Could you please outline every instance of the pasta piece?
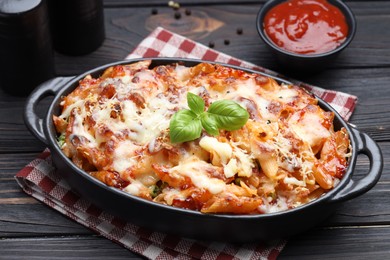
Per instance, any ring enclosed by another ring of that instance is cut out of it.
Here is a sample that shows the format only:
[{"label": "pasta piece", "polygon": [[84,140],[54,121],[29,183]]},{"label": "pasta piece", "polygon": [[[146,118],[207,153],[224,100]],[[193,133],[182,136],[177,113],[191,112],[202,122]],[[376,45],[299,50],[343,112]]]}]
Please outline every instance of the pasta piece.
[{"label": "pasta piece", "polygon": [[120,177],[119,173],[111,171],[107,171],[103,170],[105,171],[96,171],[90,172],[90,175],[94,177],[108,185],[116,188],[123,188],[129,185],[129,181],[124,180]]},{"label": "pasta piece", "polygon": [[278,166],[276,158],[272,156],[262,156],[258,158],[260,165],[262,169],[268,178],[272,179],[276,179],[276,177],[278,170],[279,167]]},{"label": "pasta piece", "polygon": [[324,189],[327,190],[331,189],[333,186],[334,182],[331,175],[330,175],[326,173],[321,165],[317,163],[313,170],[313,174],[317,183]]},{"label": "pasta piece", "polygon": [[226,165],[232,156],[233,151],[231,147],[228,143],[223,142],[219,142],[216,138],[207,136],[205,136],[200,140],[199,144],[202,148],[211,153],[211,158],[212,164],[217,166]]},{"label": "pasta piece", "polygon": [[263,202],[262,199],[258,198],[243,197],[239,197],[232,195],[228,194],[221,197],[217,196],[212,200],[205,204],[201,211],[201,212],[206,213],[223,213],[244,214],[248,214],[256,211]]}]

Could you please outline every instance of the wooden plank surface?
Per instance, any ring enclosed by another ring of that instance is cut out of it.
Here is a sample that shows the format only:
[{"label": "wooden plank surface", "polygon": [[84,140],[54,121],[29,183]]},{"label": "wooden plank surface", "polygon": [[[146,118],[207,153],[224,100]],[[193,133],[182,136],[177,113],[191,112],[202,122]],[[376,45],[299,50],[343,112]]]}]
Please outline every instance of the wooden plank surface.
[{"label": "wooden plank surface", "polygon": [[[355,260],[364,259],[387,259],[382,257],[390,254],[390,250],[389,246],[390,242],[390,226],[385,227],[368,227],[364,229],[356,227],[351,227],[340,229],[319,229],[309,232],[290,240],[278,259],[306,259],[310,260],[317,259],[346,259],[351,258]],[[46,238],[8,238],[0,241],[0,247],[3,259],[15,260],[19,260],[21,255],[28,255],[29,259],[51,260],[62,259],[78,259],[82,260],[87,259],[138,259],[137,255],[108,240],[95,236],[75,236],[59,237],[53,236]],[[332,243],[328,241],[335,241],[335,236],[338,243]]]},{"label": "wooden plank surface", "polygon": [[[95,52],[78,58],[79,62],[75,63],[74,58],[61,55],[57,55],[57,73],[63,75],[74,75],[103,64],[123,59],[155,26],[162,25],[166,28],[195,40],[206,45],[212,40],[215,44],[215,49],[237,57],[271,69],[278,69],[273,56],[264,45],[258,35],[256,28],[256,15],[262,4],[254,5],[234,5],[198,6],[191,7],[192,15],[188,16],[183,15],[181,19],[177,20],[173,18],[174,12],[171,8],[161,7],[157,16],[151,15],[151,8],[147,7],[131,8],[109,8],[105,10],[106,28],[107,37],[102,47]],[[390,63],[387,50],[390,43],[390,38],[386,32],[386,26],[390,20],[390,2],[367,1],[367,3],[353,2],[349,4],[356,15],[358,26],[355,38],[348,48],[341,55],[332,67],[336,68],[345,67],[388,67]],[[244,33],[239,36],[235,32],[238,27],[243,28]],[[224,45],[225,38],[230,40],[230,45]],[[195,29],[200,32],[194,33]]]},{"label": "wooden plank surface", "polygon": [[[388,86],[390,79],[390,31],[386,28],[390,21],[390,1],[346,1],[352,8],[358,21],[358,29],[354,40],[348,48],[330,68],[318,74],[299,76],[280,69],[272,56],[258,37],[255,24],[256,14],[264,1],[238,1],[230,0],[198,1],[184,0],[179,2],[191,10],[191,16],[182,15],[180,20],[173,19],[173,10],[166,5],[167,1],[157,0],[147,1],[105,0],[106,39],[102,47],[87,56],[72,57],[56,54],[56,70],[58,75],[75,75],[103,64],[123,59],[157,24],[207,45],[212,40],[215,44],[215,49],[237,57],[280,72],[311,84],[356,95],[360,99],[350,122],[357,125],[361,131],[366,132],[376,140],[382,149],[385,161],[390,162],[390,92]],[[25,99],[8,96],[0,91],[0,259],[129,259],[138,257],[127,250],[95,234],[87,229],[21,192],[13,177],[17,171],[39,154],[46,147],[30,134],[24,125],[22,113]],[[290,239],[280,258],[285,259],[324,259],[332,257],[338,259],[352,258],[357,259],[385,259],[390,252],[390,166],[385,162],[382,176],[377,185],[367,193],[355,199],[345,202],[335,214],[319,227]],[[364,175],[368,169],[368,159],[361,155],[356,171],[356,179]],[[235,31],[239,27],[243,28],[244,34],[238,36]],[[152,7],[159,11],[157,17],[151,14]],[[41,111],[51,101],[43,101]],[[225,39],[231,40],[229,46],[223,43]]]},{"label": "wooden plank surface", "polygon": [[[149,1],[141,0],[103,0],[104,5],[106,8],[111,7],[123,6],[132,7],[140,7],[150,6],[154,7],[159,6],[168,6],[170,0],[147,0]],[[268,0],[199,0],[195,1],[191,0],[183,0],[179,1],[172,1],[178,3],[182,7],[190,6],[209,5],[221,5],[234,4],[239,5],[264,3]],[[368,2],[365,0],[344,0],[349,5],[354,2]],[[388,1],[386,0],[378,0],[381,1]]]}]

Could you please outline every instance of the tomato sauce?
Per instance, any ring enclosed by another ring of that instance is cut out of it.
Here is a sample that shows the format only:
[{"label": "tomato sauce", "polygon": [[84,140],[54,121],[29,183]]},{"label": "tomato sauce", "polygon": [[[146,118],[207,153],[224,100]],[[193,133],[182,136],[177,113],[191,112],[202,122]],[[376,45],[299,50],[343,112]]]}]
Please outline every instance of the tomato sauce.
[{"label": "tomato sauce", "polygon": [[288,51],[301,54],[316,54],[328,52],[338,47],[341,43],[345,41],[349,29],[344,15],[337,7],[332,5],[325,0],[289,0],[273,7],[266,15],[264,21],[264,25],[265,31],[269,38],[278,46]]}]

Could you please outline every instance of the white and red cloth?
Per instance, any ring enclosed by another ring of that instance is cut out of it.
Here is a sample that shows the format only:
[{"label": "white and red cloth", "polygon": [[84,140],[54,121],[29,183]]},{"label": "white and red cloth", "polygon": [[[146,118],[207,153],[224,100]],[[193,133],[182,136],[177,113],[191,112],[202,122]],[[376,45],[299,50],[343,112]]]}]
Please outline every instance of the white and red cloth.
[{"label": "white and red cloth", "polygon": [[[51,159],[50,150],[46,150],[15,175],[16,180],[25,192],[52,208],[103,236],[149,259],[275,259],[286,244],[286,240],[260,241],[255,243],[239,245],[219,242],[201,241],[178,237],[149,230],[124,221],[96,207],[84,198],[79,197],[57,173]],[[161,28],[157,28],[137,46],[127,59],[143,57],[178,57],[200,59],[226,63],[254,69],[281,77],[277,73],[219,52],[189,39]],[[343,93],[332,91],[309,85],[289,79],[295,83],[304,86],[329,103],[347,120],[351,115],[357,101],[357,97]]]}]

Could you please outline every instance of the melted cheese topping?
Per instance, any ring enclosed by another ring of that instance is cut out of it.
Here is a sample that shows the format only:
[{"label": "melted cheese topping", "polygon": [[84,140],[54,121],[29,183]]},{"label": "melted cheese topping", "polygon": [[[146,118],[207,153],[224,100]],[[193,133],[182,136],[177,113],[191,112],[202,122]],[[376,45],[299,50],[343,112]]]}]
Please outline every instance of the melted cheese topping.
[{"label": "melted cheese topping", "polygon": [[303,117],[297,114],[293,115],[290,121],[290,126],[295,133],[304,141],[306,141],[312,148],[319,143],[324,139],[328,138],[330,135],[329,129],[324,127],[321,122],[322,121],[319,117],[317,113],[305,113]]},{"label": "melted cheese topping", "polygon": [[192,184],[198,188],[207,190],[213,194],[218,194],[225,190],[226,185],[224,181],[216,178],[210,178],[204,168],[209,168],[209,165],[203,161],[199,161],[195,160],[180,164],[174,167],[170,171],[170,173],[186,176],[191,180]]},{"label": "melted cheese topping", "polygon": [[[61,101],[62,111],[54,120],[59,134],[65,135],[64,151],[76,164],[107,184],[122,189],[130,194],[165,204],[210,213],[259,214],[289,209],[303,204],[327,191],[339,182],[338,176],[342,176],[342,166],[346,167],[349,141],[344,128],[335,132],[332,124],[333,116],[318,107],[316,99],[299,87],[281,84],[270,78],[216,65],[203,63],[191,68],[176,64],[149,69],[150,61],[144,61],[132,64],[116,66],[108,69],[98,80],[87,76],[74,91]],[[207,107],[216,100],[232,99],[248,110],[250,118],[245,126],[235,132],[221,131],[219,136],[210,136],[205,133],[197,140],[180,144],[171,144],[169,138],[169,126],[171,117],[180,109],[188,109],[186,97],[189,91],[203,98]],[[341,172],[332,172],[336,165]]]},{"label": "melted cheese topping", "polygon": [[218,156],[218,159],[221,164],[226,165],[232,156],[233,151],[231,147],[228,143],[219,142],[216,138],[207,136],[206,136],[202,138],[201,139],[199,143],[200,147],[201,147],[207,151],[216,155],[214,156]]}]

